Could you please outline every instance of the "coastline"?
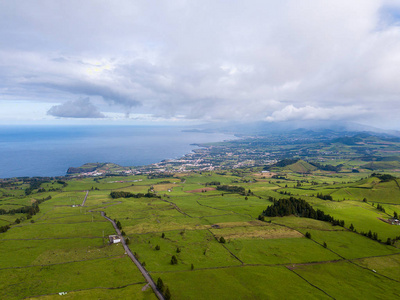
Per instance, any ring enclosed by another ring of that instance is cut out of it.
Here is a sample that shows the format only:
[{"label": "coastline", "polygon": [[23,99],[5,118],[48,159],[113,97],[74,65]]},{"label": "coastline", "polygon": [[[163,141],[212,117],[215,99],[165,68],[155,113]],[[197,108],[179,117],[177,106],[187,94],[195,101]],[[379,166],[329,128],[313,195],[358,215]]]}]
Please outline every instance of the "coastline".
[{"label": "coastline", "polygon": [[111,162],[124,168],[136,168],[160,163],[165,160],[180,159],[194,152],[205,144],[238,138],[232,135],[216,133],[197,133],[189,132],[183,133],[181,128],[171,127],[118,126],[101,128],[97,127],[59,127],[55,128],[45,127],[30,128],[2,126],[0,130],[0,163],[3,167],[0,171],[0,178],[35,177],[61,177],[67,175],[67,170],[72,167],[76,168],[90,162]]}]

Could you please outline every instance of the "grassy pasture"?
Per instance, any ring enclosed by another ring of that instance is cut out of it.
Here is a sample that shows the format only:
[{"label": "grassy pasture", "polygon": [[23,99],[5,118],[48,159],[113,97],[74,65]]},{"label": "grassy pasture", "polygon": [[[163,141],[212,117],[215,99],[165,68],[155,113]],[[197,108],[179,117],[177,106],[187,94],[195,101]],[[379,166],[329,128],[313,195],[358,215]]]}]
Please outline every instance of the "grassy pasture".
[{"label": "grassy pasture", "polygon": [[[107,299],[131,299],[146,300],[157,299],[151,288],[147,288],[147,291],[142,291],[144,284],[142,283],[137,283],[131,285],[114,288],[102,287],[96,288],[89,288],[85,290],[74,291],[70,291],[65,295],[62,296],[62,299],[86,299],[90,300]],[[37,299],[44,300],[59,299],[61,295],[57,294],[45,296],[41,296],[27,299]]]},{"label": "grassy pasture", "polygon": [[382,257],[377,257],[367,258],[356,260],[354,260],[355,263],[361,266],[369,269],[374,270],[378,273],[398,281],[400,281],[400,268],[398,267],[400,264],[400,253],[396,254]]},{"label": "grassy pasture", "polygon": [[373,299],[394,298],[398,298],[400,294],[400,286],[398,282],[392,281],[373,272],[359,267],[353,264],[346,262],[338,262],[336,263],[304,265],[295,267],[293,271],[301,276],[324,291],[332,297],[338,299]]},{"label": "grassy pasture", "polygon": [[38,266],[26,268],[4,269],[0,272],[0,282],[7,282],[7,285],[2,285],[2,289],[0,289],[0,299],[18,299],[40,295],[55,294],[59,292],[65,292],[86,289],[103,287],[107,288],[114,287],[118,287],[126,285],[145,281],[141,274],[130,261],[128,257],[125,256],[121,258],[110,258],[69,263],[56,265]]},{"label": "grassy pasture", "polygon": [[271,224],[263,223],[266,225],[255,225],[247,221],[247,226],[234,226],[222,228],[215,229],[214,227],[211,231],[217,238],[223,237],[227,240],[244,239],[253,239],[257,238],[262,239],[269,239],[292,238],[299,238],[304,236],[297,231],[284,227]]},{"label": "grassy pasture", "polygon": [[19,267],[37,265],[55,264],[69,262],[121,255],[124,253],[122,248],[115,245],[109,245],[107,240],[104,246],[102,238],[92,239],[85,239],[74,238],[70,239],[28,240],[0,240],[0,253],[8,253],[7,256],[0,256],[0,268],[9,268],[17,266]]},{"label": "grassy pasture", "polygon": [[379,218],[388,219],[388,215],[379,211],[374,207],[367,203],[355,201],[346,201],[340,202],[324,201],[317,199],[308,199],[315,209],[319,208],[325,212],[338,219],[344,220],[347,228],[352,224],[358,232],[367,232],[370,230],[378,233],[378,237],[384,241],[389,237],[392,238],[400,234],[400,228],[397,226],[391,225],[380,220]]},{"label": "grassy pasture", "polygon": [[[140,261],[145,261],[147,270],[152,272],[177,271],[190,270],[191,264],[195,264],[197,268],[203,268],[240,265],[241,263],[234,258],[221,244],[217,242],[212,234],[207,230],[182,230],[180,231],[167,231],[164,238],[161,237],[161,233],[157,233],[137,235],[131,237],[131,249],[140,255]],[[178,264],[172,266],[170,262],[173,254],[178,258]],[[158,244],[160,246],[160,250],[155,249]],[[178,246],[182,252],[177,253]]]},{"label": "grassy pasture", "polygon": [[[167,282],[172,294],[177,299],[282,299],[328,299],[328,297],[318,290],[308,284],[290,271],[283,267],[269,267],[265,266],[253,267],[248,266],[242,267],[227,268],[204,270],[197,270],[195,265],[194,271],[153,274],[153,278],[161,277],[164,282]],[[290,288],[287,287],[290,281]],[[187,282],[191,282],[188,286]]]},{"label": "grassy pasture", "polygon": [[311,235],[312,239],[321,244],[326,243],[328,248],[332,250],[347,259],[353,259],[358,258],[392,254],[396,253],[400,253],[400,250],[390,246],[384,245],[353,232],[347,231],[326,231],[312,230],[298,229],[303,232],[308,231]]},{"label": "grassy pasture", "polygon": [[[121,245],[103,245],[102,236],[116,233],[111,225],[98,212],[105,211],[110,218],[118,220],[131,242],[130,246],[155,280],[160,276],[171,291],[173,299],[298,299],[329,298],[323,291],[338,299],[360,294],[368,298],[368,293],[359,293],[360,289],[370,290],[372,299],[399,293],[392,281],[379,274],[398,280],[400,275],[398,271],[400,250],[377,242],[329,223],[292,216],[267,218],[271,223],[258,221],[257,216],[271,204],[267,197],[286,198],[290,195],[280,195],[279,190],[299,194],[316,209],[320,209],[338,219],[345,220],[345,228],[352,223],[358,231],[375,231],[382,240],[399,235],[400,226],[391,226],[377,218],[389,218],[370,204],[373,198],[366,197],[372,190],[376,195],[392,197],[389,202],[381,201],[389,214],[400,210],[396,203],[398,188],[394,182],[383,183],[375,178],[360,179],[366,174],[334,174],[319,172],[309,175],[288,173],[288,180],[269,179],[246,184],[243,180],[253,180],[253,176],[243,172],[243,177],[209,173],[184,174],[185,184],[177,178],[162,178],[148,179],[144,176],[73,179],[69,181],[63,192],[51,192],[52,199],[40,204],[40,212],[33,217],[34,223],[26,220],[0,235],[0,278],[1,282],[0,299],[17,299],[28,297],[51,299],[61,297],[56,293],[66,291],[64,298],[75,299],[121,298],[154,299],[154,295],[149,289],[143,293],[144,279],[125,254]],[[255,194],[246,196],[218,191],[187,193],[193,190],[205,188],[205,182],[218,181],[222,184],[242,186]],[[152,185],[162,198],[110,198],[111,189],[145,193]],[[35,194],[30,197],[3,200],[0,204],[23,204],[33,198],[42,198],[41,194]],[[325,201],[310,196],[317,193],[330,194],[338,201]],[[24,215],[0,215],[0,225],[6,223]],[[87,190],[91,191],[84,207],[71,207],[73,203],[81,205]],[[328,287],[329,283],[344,286],[342,291]],[[300,187],[294,187],[298,180],[309,180]],[[178,264],[171,265],[172,254],[178,258]],[[343,258],[352,260],[353,264],[337,261]],[[222,235],[227,240],[225,244],[217,242]],[[311,233],[312,240],[302,236],[307,232]],[[345,284],[348,275],[357,277]],[[48,187],[57,187],[62,185],[47,183]],[[350,196],[354,189],[360,194]],[[365,197],[369,203],[360,201]],[[318,185],[311,185],[313,179]],[[327,249],[322,246],[326,241]],[[313,286],[299,276],[309,281]]]},{"label": "grassy pasture", "polygon": [[114,234],[115,230],[110,223],[102,222],[88,222],[84,223],[72,223],[68,224],[50,223],[40,223],[28,224],[24,226],[20,225],[13,226],[10,230],[2,234],[2,239],[37,239],[56,238],[61,236],[64,238],[69,238],[82,237],[89,238],[102,237],[104,232],[105,235]]},{"label": "grassy pasture", "polygon": [[280,239],[233,239],[226,243],[226,247],[246,264],[268,264],[266,265],[300,263],[335,260],[340,259],[340,257],[325,249],[321,246],[305,238],[284,238]]}]

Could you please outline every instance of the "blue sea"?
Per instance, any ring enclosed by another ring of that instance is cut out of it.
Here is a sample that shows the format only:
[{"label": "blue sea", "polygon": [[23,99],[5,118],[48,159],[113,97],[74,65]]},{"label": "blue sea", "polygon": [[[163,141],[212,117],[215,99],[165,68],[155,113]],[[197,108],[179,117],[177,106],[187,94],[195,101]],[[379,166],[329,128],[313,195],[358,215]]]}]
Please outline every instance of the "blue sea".
[{"label": "blue sea", "polygon": [[0,178],[20,177],[27,176],[64,176],[69,167],[77,167],[90,162],[110,162],[125,166],[140,166],[158,162],[164,159],[178,158],[198,147],[190,144],[197,143],[214,142],[232,139],[235,137],[229,135],[214,133],[184,132],[182,128],[175,127],[137,126],[6,126],[0,126]]}]

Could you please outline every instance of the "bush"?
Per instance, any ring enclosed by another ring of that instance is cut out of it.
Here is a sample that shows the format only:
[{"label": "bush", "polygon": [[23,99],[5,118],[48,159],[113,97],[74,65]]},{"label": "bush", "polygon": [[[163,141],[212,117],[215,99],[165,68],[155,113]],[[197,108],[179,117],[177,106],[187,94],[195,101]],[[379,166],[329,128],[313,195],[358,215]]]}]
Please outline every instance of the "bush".
[{"label": "bush", "polygon": [[222,235],[219,240],[220,243],[226,243],[226,241]]}]

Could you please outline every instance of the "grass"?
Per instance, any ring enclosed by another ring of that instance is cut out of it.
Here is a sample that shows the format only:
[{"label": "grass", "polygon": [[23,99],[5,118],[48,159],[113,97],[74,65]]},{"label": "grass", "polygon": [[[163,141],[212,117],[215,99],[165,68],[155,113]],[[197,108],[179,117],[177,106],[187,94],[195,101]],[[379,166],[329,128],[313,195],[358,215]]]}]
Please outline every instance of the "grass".
[{"label": "grass", "polygon": [[322,244],[326,242],[329,249],[330,249],[347,259],[351,259],[358,258],[392,254],[396,253],[400,253],[400,250],[393,247],[385,245],[373,240],[353,232],[345,231],[329,231],[307,230],[311,235],[312,239]]},{"label": "grass", "polygon": [[[357,174],[345,173],[334,174],[317,171],[310,175],[287,173],[288,180],[265,178],[255,182],[252,172],[244,172],[244,177],[207,173],[184,174],[185,184],[178,178],[148,179],[142,176],[71,179],[62,191],[32,195],[28,197],[9,197],[0,199],[0,206],[18,206],[50,194],[53,198],[40,204],[40,212],[33,217],[34,223],[24,219],[19,225],[13,225],[8,232],[0,234],[0,299],[16,299],[35,297],[42,299],[59,298],[58,292],[69,292],[63,298],[76,299],[120,298],[155,299],[151,290],[141,291],[145,281],[137,269],[124,253],[122,245],[103,245],[103,235],[115,234],[115,229],[98,212],[105,211],[110,218],[118,220],[130,241],[130,247],[156,281],[159,276],[170,289],[173,299],[314,299],[329,298],[323,291],[338,299],[361,295],[366,298],[390,297],[398,293],[398,287],[388,277],[399,281],[400,250],[377,242],[338,226],[325,222],[292,216],[267,218],[268,223],[256,220],[260,214],[270,204],[269,197],[288,198],[278,192],[298,194],[316,209],[320,209],[337,219],[344,220],[347,228],[352,224],[359,231],[376,231],[381,239],[398,236],[400,227],[387,224],[380,220],[389,216],[371,205],[372,200],[381,203],[390,215],[400,210],[396,203],[400,190],[394,182],[383,183],[362,173]],[[205,182],[217,181],[223,184],[242,186],[253,193],[246,196],[218,191],[188,193],[188,191],[205,188]],[[161,198],[127,198],[111,199],[111,190],[122,190],[134,193],[145,192],[152,186]],[[27,215],[0,215],[0,224],[7,224]],[[318,193],[331,194],[336,201],[326,201],[313,197]],[[72,204],[81,204],[88,189],[89,195],[84,207],[72,207]],[[44,188],[63,187],[56,183],[45,183]],[[177,256],[178,264],[171,265],[172,255]],[[218,242],[219,237],[225,237],[226,244]],[[304,237],[306,232],[311,233],[311,240]],[[369,203],[361,202],[365,196]],[[297,181],[303,181],[297,188]],[[351,167],[352,162],[344,162]]]},{"label": "grass", "polygon": [[[146,291],[142,291],[144,284],[142,283],[137,283],[131,285],[114,288],[101,287],[97,288],[89,288],[85,290],[75,291],[70,291],[65,295],[62,296],[62,299],[86,299],[90,300],[107,299],[127,299],[150,300],[157,300],[157,298],[150,287]],[[58,293],[53,295],[35,297],[34,299],[48,300],[53,299],[59,299],[60,295]]]},{"label": "grass", "polygon": [[[154,279],[158,276],[168,284],[173,298],[178,299],[328,299],[328,297],[318,290],[308,284],[290,271],[283,267],[269,267],[265,266],[255,267],[241,267],[205,270],[197,270],[196,264],[194,271],[169,273],[154,274]],[[290,288],[287,287],[290,282]]]},{"label": "grass", "polygon": [[5,255],[0,256],[0,268],[22,267],[36,265],[56,264],[84,260],[89,260],[104,257],[109,257],[123,254],[124,252],[121,246],[115,245],[108,245],[108,240],[103,244],[102,238],[94,239],[86,239],[74,238],[72,239],[28,240],[30,241],[20,240],[2,240],[0,243],[0,253],[8,253]]},{"label": "grass", "polygon": [[[193,264],[200,268],[228,266],[240,265],[241,263],[234,258],[221,244],[217,242],[212,234],[207,230],[184,230],[180,231],[169,231],[164,233],[165,237],[161,237],[161,233],[138,235],[131,237],[132,244],[131,249],[140,255],[140,261],[145,261],[147,270],[151,272],[176,271],[190,270],[191,264]],[[174,254],[178,259],[178,265],[171,265],[171,258]],[[160,250],[156,250],[156,245],[160,245]],[[177,253],[178,246],[181,251]]]},{"label": "grass", "polygon": [[229,250],[247,264],[266,264],[270,265],[277,264],[285,264],[300,263],[333,260],[340,259],[338,256],[320,246],[305,238],[288,238],[284,239],[239,239],[231,240],[225,245]]},{"label": "grass", "polygon": [[361,266],[369,269],[374,270],[378,273],[398,281],[400,281],[400,268],[398,267],[400,263],[400,254],[394,254],[396,255],[391,255],[383,257],[375,257],[362,259],[353,261],[357,264]]},{"label": "grass", "polygon": [[353,264],[346,262],[336,262],[338,263],[320,264],[297,266],[294,271],[312,284],[317,286],[332,297],[338,299],[369,299],[398,298],[400,291],[400,287],[399,283],[388,279],[368,270],[359,267]]},{"label": "grass", "polygon": [[39,295],[54,294],[60,292],[65,292],[93,288],[103,287],[107,288],[124,286],[125,285],[145,281],[141,274],[130,261],[127,256],[122,258],[102,259],[56,265],[52,265],[2,270],[0,273],[0,282],[7,282],[0,291],[0,298],[5,299],[19,299]]}]

